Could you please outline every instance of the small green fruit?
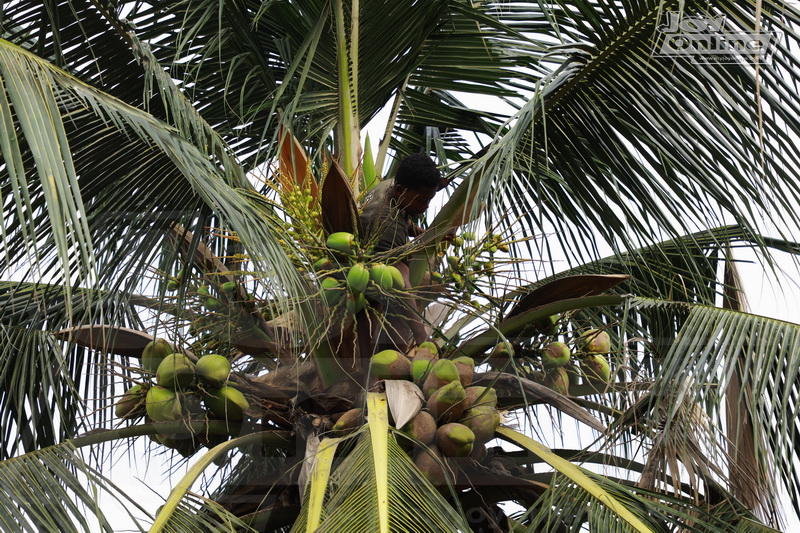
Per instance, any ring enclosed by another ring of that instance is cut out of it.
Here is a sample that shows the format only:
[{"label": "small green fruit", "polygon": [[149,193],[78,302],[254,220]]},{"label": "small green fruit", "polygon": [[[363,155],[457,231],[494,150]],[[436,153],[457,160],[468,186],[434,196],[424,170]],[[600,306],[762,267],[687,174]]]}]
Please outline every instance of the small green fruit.
[{"label": "small green fruit", "polygon": [[551,315],[534,323],[533,325],[536,330],[543,335],[551,336],[558,333],[557,321],[558,323],[558,315]]},{"label": "small green fruit", "polygon": [[154,386],[149,389],[146,395],[146,412],[151,419],[157,422],[173,421],[182,418],[183,414],[181,403],[177,394],[173,390],[160,386]]},{"label": "small green fruit", "polygon": [[350,314],[357,314],[365,308],[366,304],[366,299],[363,293],[352,294],[347,300],[346,304],[346,308]]},{"label": "small green fruit", "polygon": [[173,389],[184,389],[189,387],[194,380],[195,374],[195,365],[186,355],[179,353],[175,353],[165,357],[158,367],[156,373],[156,377],[157,383],[161,386]]},{"label": "small green fruit", "polygon": [[355,294],[362,293],[366,290],[370,277],[369,269],[362,263],[355,263],[349,270],[347,276],[347,285],[349,290]]},{"label": "small green fruit", "polygon": [[394,290],[402,290],[406,289],[406,284],[403,275],[399,269],[394,266],[390,265],[388,269],[392,277],[393,285]]},{"label": "small green fruit", "polygon": [[569,348],[565,343],[557,341],[549,344],[542,349],[541,354],[542,362],[545,369],[549,369],[566,365],[569,361],[571,356],[571,352]]},{"label": "small green fruit", "polygon": [[592,329],[583,333],[578,340],[578,345],[581,351],[592,353],[607,353],[611,351],[611,343],[610,336],[604,331],[596,329]]},{"label": "small green fruit", "polygon": [[463,387],[459,381],[455,380],[443,386],[435,391],[428,400],[426,406],[434,418],[441,422],[449,422],[458,420],[466,409],[466,394]]},{"label": "small green fruit", "polygon": [[323,257],[315,262],[311,268],[316,272],[331,270],[333,269],[333,264],[328,257]]},{"label": "small green fruit", "polygon": [[222,388],[209,390],[203,399],[206,405],[215,417],[234,421],[242,420],[244,411],[249,408],[249,404],[242,393],[236,389],[230,386],[223,386]]},{"label": "small green fruit", "polygon": [[335,434],[339,436],[343,436],[363,425],[364,419],[364,414],[363,409],[355,408],[345,412],[345,413],[341,415],[332,428]]},{"label": "small green fruit", "polygon": [[489,406],[496,409],[498,399],[496,391],[494,388],[489,388],[481,386],[472,386],[465,388],[467,409],[478,407]]},{"label": "small green fruit", "polygon": [[346,232],[336,232],[331,234],[330,234],[326,242],[327,248],[346,254],[350,254],[354,252],[355,248],[355,237],[353,234]]},{"label": "small green fruit", "polygon": [[237,283],[234,281],[228,281],[223,283],[221,287],[222,291],[228,294],[231,294],[235,292],[237,288]]},{"label": "small green fruit", "polygon": [[195,372],[198,378],[206,385],[217,388],[222,387],[227,379],[231,371],[231,365],[229,360],[224,356],[217,354],[209,354],[200,358],[197,363],[195,368]]},{"label": "small green fruit", "polygon": [[588,384],[592,385],[596,389],[603,390],[609,385],[611,377],[610,366],[605,356],[598,354],[590,354],[581,360],[580,365],[584,378]]},{"label": "small green fruit", "polygon": [[437,427],[436,422],[432,415],[425,411],[421,411],[400,429],[401,431],[413,439],[424,445],[429,445],[435,440]]},{"label": "small green fruit", "polygon": [[495,346],[490,355],[488,361],[491,368],[495,370],[501,370],[511,363],[507,361],[514,356],[514,349],[510,344],[500,343]]},{"label": "small green fruit", "polygon": [[328,306],[333,307],[337,305],[345,295],[344,288],[338,280],[332,277],[327,277],[321,281],[322,292],[321,290],[321,296],[323,300]]},{"label": "small green fruit", "polygon": [[378,379],[409,379],[411,375],[411,362],[406,356],[394,350],[388,349],[377,353],[372,356],[370,360],[370,375]]},{"label": "small green fruit", "polygon": [[426,397],[430,397],[434,391],[447,384],[454,381],[459,382],[460,386],[458,369],[453,361],[446,359],[441,359],[435,362],[423,385],[423,392]]},{"label": "small green fruit", "polygon": [[496,409],[487,405],[478,407],[474,407],[466,411],[459,421],[459,422],[472,430],[475,436],[476,441],[482,443],[488,442],[492,438],[500,423],[500,415]]},{"label": "small green fruit", "polygon": [[150,372],[155,372],[162,360],[174,351],[170,343],[164,339],[158,338],[146,345],[142,354],[142,366]]},{"label": "small green fruit", "polygon": [[136,418],[145,414],[146,395],[149,389],[145,385],[137,384],[128,389],[118,401],[115,406],[115,415],[120,418]]},{"label": "small green fruit", "polygon": [[433,366],[432,360],[424,359],[414,359],[411,364],[411,370],[412,380],[416,383],[424,383],[424,382]]},{"label": "small green fruit", "polygon": [[391,271],[389,266],[381,263],[379,263],[371,266],[369,270],[369,277],[372,282],[379,286],[382,291],[388,291],[394,288],[394,283]]},{"label": "small green fruit", "polygon": [[447,423],[438,429],[436,435],[436,444],[444,456],[449,457],[464,457],[469,456],[472,451],[476,438],[474,432],[465,425],[458,423]]},{"label": "small green fruit", "polygon": [[435,342],[428,341],[424,341],[426,342],[421,343],[418,348],[421,349],[425,349],[429,350],[432,354],[437,354],[438,352],[438,347]]},{"label": "small green fruit", "polygon": [[568,395],[570,382],[568,370],[564,366],[550,369],[545,376],[542,384],[555,391],[563,395]]},{"label": "small green fruit", "polygon": [[206,309],[210,311],[214,311],[219,310],[222,306],[221,302],[217,299],[213,297],[208,297],[204,299],[203,303]]},{"label": "small green fruit", "polygon": [[459,374],[459,379],[464,387],[468,387],[472,382],[474,374],[474,368],[475,364],[473,358],[465,356],[461,356],[452,360],[456,366]]}]

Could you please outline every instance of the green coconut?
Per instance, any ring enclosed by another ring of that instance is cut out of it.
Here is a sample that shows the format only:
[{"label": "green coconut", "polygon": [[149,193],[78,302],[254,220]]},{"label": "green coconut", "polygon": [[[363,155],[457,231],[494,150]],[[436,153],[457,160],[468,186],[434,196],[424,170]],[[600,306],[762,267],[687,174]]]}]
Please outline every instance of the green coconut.
[{"label": "green coconut", "polygon": [[162,360],[174,351],[170,343],[162,338],[157,338],[145,346],[142,355],[142,365],[144,369],[150,372],[155,372]]},{"label": "green coconut", "polygon": [[340,416],[332,428],[335,434],[339,436],[343,436],[353,431],[363,425],[364,421],[364,411],[360,408],[355,408],[347,411]]},{"label": "green coconut", "polygon": [[483,406],[489,406],[496,409],[498,399],[496,391],[494,388],[481,386],[470,386],[465,389],[467,409]]},{"label": "green coconut", "polygon": [[336,278],[330,277],[325,277],[321,283],[321,296],[323,300],[328,306],[332,307],[338,304],[345,295],[342,284]]},{"label": "green coconut", "polygon": [[434,391],[451,382],[460,380],[458,368],[453,361],[446,359],[440,359],[434,363],[423,385],[423,392],[426,397],[430,397]]},{"label": "green coconut", "polygon": [[402,427],[401,431],[413,439],[424,445],[429,445],[435,440],[437,427],[436,422],[432,415],[425,411],[421,411]]},{"label": "green coconut", "polygon": [[611,343],[610,336],[605,331],[596,329],[590,329],[581,335],[578,340],[578,345],[581,351],[592,353],[598,353],[603,354],[611,351]]},{"label": "green coconut", "polygon": [[454,472],[448,467],[442,454],[434,444],[421,449],[415,454],[414,463],[426,480],[436,487],[440,487],[446,485],[449,481],[451,484],[455,482]]},{"label": "green coconut", "polygon": [[464,387],[468,387],[472,382],[474,374],[474,368],[475,364],[473,359],[470,357],[462,356],[452,359],[452,360],[456,366],[459,374],[459,379]]},{"label": "green coconut", "polygon": [[366,306],[366,299],[363,293],[356,293],[358,294],[353,294],[347,299],[346,306],[347,311],[352,314],[356,314],[362,311]]},{"label": "green coconut", "polygon": [[500,416],[497,410],[493,407],[484,404],[484,406],[474,407],[466,410],[458,422],[471,429],[475,436],[475,441],[483,443],[487,442],[492,439],[500,423]]},{"label": "green coconut", "polygon": [[146,411],[145,406],[148,387],[141,384],[137,384],[128,389],[118,401],[115,406],[115,415],[120,418],[136,418],[144,415]]},{"label": "green coconut", "polygon": [[440,427],[436,433],[436,445],[445,457],[466,457],[471,454],[476,438],[474,432],[466,426],[460,423],[447,423]]},{"label": "green coconut", "polygon": [[580,366],[585,382],[599,390],[603,390],[609,385],[611,378],[610,366],[606,357],[600,354],[590,354],[581,359]]},{"label": "green coconut", "polygon": [[557,341],[549,344],[541,350],[541,357],[544,368],[547,369],[563,366],[570,362],[571,352],[568,346],[564,342]]},{"label": "green coconut", "polygon": [[423,350],[427,350],[433,354],[436,355],[438,352],[438,347],[435,342],[429,341],[425,341],[418,346],[418,349]]},{"label": "green coconut", "polygon": [[411,376],[411,361],[403,354],[394,350],[388,349],[377,353],[372,356],[370,360],[370,375],[378,379],[409,379]]},{"label": "green coconut", "polygon": [[350,291],[355,294],[363,293],[366,289],[370,279],[370,273],[368,268],[362,263],[355,263],[348,271],[346,279],[347,286]]},{"label": "green coconut", "polygon": [[190,457],[199,450],[201,443],[192,437],[186,438],[180,438],[163,435],[159,435],[158,439],[162,445],[174,450],[182,456],[186,458]]},{"label": "green coconut", "polygon": [[164,387],[175,389],[186,389],[193,383],[195,376],[195,365],[186,355],[179,353],[174,353],[167,356],[159,365],[156,372],[156,379],[158,384]]},{"label": "green coconut", "polygon": [[388,265],[388,270],[391,276],[392,280],[392,286],[394,290],[405,290],[406,286],[405,280],[402,273],[398,268],[392,265]]},{"label": "green coconut", "polygon": [[222,306],[221,302],[217,299],[213,297],[208,297],[203,300],[203,304],[206,309],[210,311],[214,311],[219,310]]},{"label": "green coconut", "polygon": [[557,321],[558,323],[558,315],[551,315],[543,319],[536,321],[533,325],[536,330],[543,335],[552,336],[558,333]]},{"label": "green coconut", "polygon": [[206,385],[217,388],[222,387],[226,382],[231,371],[231,365],[229,360],[224,356],[217,354],[209,354],[200,358],[197,363],[195,368],[195,372],[199,380]]},{"label": "green coconut", "polygon": [[485,444],[477,441],[473,444],[474,445],[469,457],[474,460],[478,462],[482,462],[488,456],[488,451]]},{"label": "green coconut", "polygon": [[241,392],[231,386],[226,385],[220,388],[207,391],[203,398],[204,403],[216,418],[225,419],[233,421],[237,421],[243,419],[244,410],[249,409],[249,403]]},{"label": "green coconut", "polygon": [[581,381],[581,374],[577,366],[573,362],[563,367],[566,369],[568,377],[568,382],[570,386],[575,386],[580,385]]},{"label": "green coconut", "polygon": [[457,420],[463,413],[466,408],[466,394],[462,385],[458,380],[454,380],[436,390],[427,401],[426,405],[432,416],[440,422],[449,422]]},{"label": "green coconut", "polygon": [[326,245],[329,249],[337,251],[347,255],[352,254],[355,250],[355,237],[353,234],[346,232],[336,232],[329,235],[326,242]]},{"label": "green coconut", "polygon": [[411,363],[411,376],[413,381],[418,384],[423,384],[433,366],[433,361],[426,359],[414,359]]},{"label": "green coconut", "polygon": [[232,294],[236,291],[238,286],[236,282],[234,281],[228,281],[223,283],[221,287],[222,291],[228,294]]},{"label": "green coconut", "polygon": [[557,367],[549,370],[546,374],[542,382],[543,385],[563,395],[568,395],[570,382],[569,373],[566,367]]},{"label": "green coconut", "polygon": [[162,386],[154,386],[149,389],[146,395],[146,411],[148,416],[153,420],[157,422],[174,421],[183,417],[183,409],[179,397],[175,391]]},{"label": "green coconut", "polygon": [[491,367],[496,370],[501,369],[508,364],[508,360],[514,356],[514,349],[510,344],[504,343],[500,343],[494,347],[489,357],[488,362]]},{"label": "green coconut", "polygon": [[323,257],[314,262],[312,268],[315,272],[319,272],[331,270],[334,268],[333,262],[327,257]]},{"label": "green coconut", "polygon": [[393,289],[394,284],[391,271],[389,266],[381,263],[373,264],[369,269],[369,277],[372,282],[379,286],[382,291],[388,291]]}]

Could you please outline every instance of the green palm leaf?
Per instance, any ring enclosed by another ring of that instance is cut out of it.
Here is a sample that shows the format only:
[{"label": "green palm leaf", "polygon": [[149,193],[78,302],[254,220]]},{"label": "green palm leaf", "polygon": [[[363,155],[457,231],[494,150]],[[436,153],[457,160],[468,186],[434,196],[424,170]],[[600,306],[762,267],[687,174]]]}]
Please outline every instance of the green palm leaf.
[{"label": "green palm leaf", "polygon": [[[125,508],[146,512],[98,472],[86,464],[71,443],[66,442],[55,446],[41,449],[16,458],[0,462],[0,522],[7,531],[95,531],[97,527],[108,532],[114,531],[107,518],[97,504],[98,492],[107,493]],[[132,514],[131,519],[141,528]]]}]

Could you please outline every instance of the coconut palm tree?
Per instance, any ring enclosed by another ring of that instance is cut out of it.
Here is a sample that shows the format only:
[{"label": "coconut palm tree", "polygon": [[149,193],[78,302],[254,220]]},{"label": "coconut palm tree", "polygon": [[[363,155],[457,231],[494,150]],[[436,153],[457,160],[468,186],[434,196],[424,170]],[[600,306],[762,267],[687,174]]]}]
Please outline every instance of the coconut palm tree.
[{"label": "coconut palm tree", "polygon": [[[800,324],[748,314],[737,267],[741,248],[755,252],[767,277],[777,271],[776,254],[797,255],[799,178],[797,71],[800,11],[793,3],[628,1],[514,2],[327,0],[128,2],[17,0],[3,7],[0,47],[2,237],[0,448],[0,515],[4,529],[44,531],[115,529],[107,504],[113,497],[139,529],[179,531],[612,531],[772,531],[800,510],[796,409],[800,364]],[[424,219],[425,233],[397,250],[377,253],[357,221],[365,196],[381,179],[390,179],[402,155],[421,151],[434,155],[448,180],[444,200]],[[137,494],[116,485],[107,459],[127,453],[140,465],[161,454],[187,464],[159,509],[143,508]],[[413,314],[426,326],[430,340],[380,351],[379,336]],[[410,262],[410,287],[395,281],[392,262]]]}]

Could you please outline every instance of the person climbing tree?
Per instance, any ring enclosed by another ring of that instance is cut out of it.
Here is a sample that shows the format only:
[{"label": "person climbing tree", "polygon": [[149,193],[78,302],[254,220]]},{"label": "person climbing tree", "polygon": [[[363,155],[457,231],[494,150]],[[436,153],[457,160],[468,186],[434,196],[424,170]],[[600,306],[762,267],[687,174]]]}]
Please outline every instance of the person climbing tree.
[{"label": "person climbing tree", "polygon": [[[374,187],[367,196],[360,217],[361,226],[364,231],[364,241],[375,253],[388,252],[402,274],[407,289],[412,288],[409,279],[408,249],[409,237],[420,237],[424,230],[414,222],[415,218],[424,214],[437,193],[444,185],[441,173],[436,164],[426,153],[416,153],[403,158],[393,179],[384,180]],[[402,349],[412,340],[418,344],[425,341],[428,337],[416,306],[416,299],[410,297],[399,305],[386,301],[382,302],[387,320],[384,324],[378,342],[379,347],[387,346]]]}]

